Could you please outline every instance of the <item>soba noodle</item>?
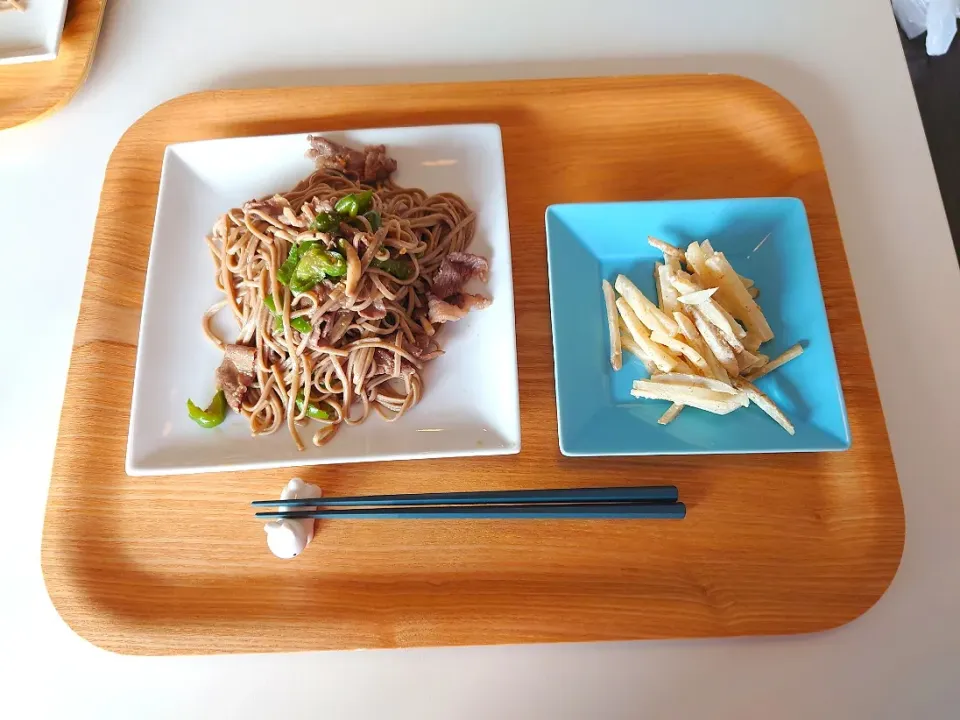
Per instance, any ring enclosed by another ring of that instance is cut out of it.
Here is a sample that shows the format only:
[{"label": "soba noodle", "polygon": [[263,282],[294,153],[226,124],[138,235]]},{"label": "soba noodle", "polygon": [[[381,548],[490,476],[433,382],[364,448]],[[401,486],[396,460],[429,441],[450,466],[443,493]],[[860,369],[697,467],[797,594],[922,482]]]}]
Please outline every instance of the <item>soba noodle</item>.
[{"label": "soba noodle", "polygon": [[[221,309],[228,309],[239,327],[235,343],[256,349],[255,377],[243,395],[241,409],[254,436],[273,433],[285,425],[300,450],[305,449],[297,428],[313,421],[321,425],[311,439],[317,447],[331,440],[342,424],[360,424],[375,410],[388,421],[394,421],[418,403],[423,393],[423,364],[442,353],[436,339],[437,326],[428,319],[429,294],[435,274],[448,254],[461,252],[469,246],[475,230],[475,215],[459,196],[449,193],[430,195],[419,189],[399,187],[389,180],[375,186],[364,184],[337,170],[319,169],[290,191],[232,209],[220,218],[207,240],[216,270],[216,284],[225,297],[209,308],[201,320],[206,336],[222,350],[228,346],[214,331],[210,321]],[[294,245],[309,240],[345,256],[349,269],[345,278],[327,277],[309,291],[297,294],[278,279],[278,272]],[[314,230],[316,214],[331,210],[340,198],[373,189],[372,207],[380,216],[379,229],[369,215],[357,215],[331,234]],[[404,273],[387,271],[397,262],[409,263]]]}]

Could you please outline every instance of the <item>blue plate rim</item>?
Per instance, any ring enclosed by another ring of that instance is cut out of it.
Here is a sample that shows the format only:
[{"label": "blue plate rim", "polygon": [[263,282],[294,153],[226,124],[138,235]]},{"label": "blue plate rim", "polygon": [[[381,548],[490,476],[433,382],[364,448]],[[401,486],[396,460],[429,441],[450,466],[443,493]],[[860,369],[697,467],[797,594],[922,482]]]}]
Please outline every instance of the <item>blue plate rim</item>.
[{"label": "blue plate rim", "polygon": [[[801,198],[793,196],[749,196],[730,198],[643,199],[637,200],[553,203],[545,207],[544,222],[547,257],[548,292],[551,319],[551,337],[554,377],[555,407],[557,420],[559,449],[564,457],[635,457],[709,455],[753,455],[842,452],[850,449],[852,445],[852,434],[844,395],[824,296],[806,206]],[[552,244],[550,240],[550,218],[559,208],[643,204],[678,205],[707,202],[740,202],[768,201],[793,202],[800,206],[806,228],[806,236],[814,256],[816,292],[821,302],[828,331],[829,356],[840,390],[838,397],[843,436],[837,437],[838,445],[830,447],[817,447],[738,449],[712,449],[613,451],[576,451],[570,448],[564,434],[564,423],[560,407],[561,400],[559,375],[557,368],[556,316],[554,305],[554,281],[552,269]]]}]

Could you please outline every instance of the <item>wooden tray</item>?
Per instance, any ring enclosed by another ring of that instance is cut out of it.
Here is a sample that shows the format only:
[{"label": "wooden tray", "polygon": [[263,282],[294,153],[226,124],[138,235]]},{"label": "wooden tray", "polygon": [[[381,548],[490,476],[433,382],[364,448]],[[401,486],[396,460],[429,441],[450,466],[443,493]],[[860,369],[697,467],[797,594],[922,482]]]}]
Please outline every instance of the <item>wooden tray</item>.
[{"label": "wooden tray", "polygon": [[103,17],[106,0],[69,0],[61,43],[57,58],[51,61],[4,66],[0,67],[0,130],[43,117],[58,110],[69,101],[86,78],[93,56]]},{"label": "wooden tray", "polygon": [[[882,595],[897,569],[903,544],[903,511],[882,412],[822,159],[812,129],[790,103],[761,84],[731,76],[675,76],[464,84],[217,91],[184,96],[158,107],[136,122],[119,142],[107,169],[67,384],[44,532],[42,560],[48,590],[63,618],[81,635],[101,646],[128,654],[205,653],[800,633],[835,627],[860,615]],[[503,129],[514,261],[523,447],[518,456],[335,466],[202,476],[131,478],[124,474],[124,456],[143,285],[165,144],[205,139],[346,128],[496,122]],[[545,257],[544,210],[550,202],[763,196],[800,196],[808,210],[853,436],[851,451],[827,454],[578,459],[562,457],[558,451]],[[327,522],[308,552],[293,562],[273,560],[247,502],[274,492],[296,473],[333,494],[676,483],[690,510],[685,522]]]}]

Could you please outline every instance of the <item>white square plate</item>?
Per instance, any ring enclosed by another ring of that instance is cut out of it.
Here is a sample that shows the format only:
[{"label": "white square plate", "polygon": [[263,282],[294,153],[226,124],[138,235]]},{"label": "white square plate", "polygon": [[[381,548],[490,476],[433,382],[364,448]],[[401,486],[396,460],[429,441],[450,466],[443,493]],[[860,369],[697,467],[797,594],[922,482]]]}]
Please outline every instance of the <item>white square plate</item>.
[{"label": "white square plate", "polygon": [[165,154],[144,296],[126,462],[130,475],[155,475],[334,463],[519,453],[519,410],[512,272],[501,133],[497,125],[454,125],[426,127],[374,129],[321,133],[332,140],[353,146],[384,143],[399,165],[393,177],[399,185],[419,187],[431,193],[456,192],[478,213],[478,229],[469,249],[490,259],[489,282],[468,285],[468,291],[488,293],[493,305],[444,327],[440,339],[445,354],[426,365],[422,402],[394,423],[387,423],[374,413],[363,425],[343,427],[329,444],[299,452],[285,429],[269,436],[251,437],[247,420],[234,413],[218,428],[202,429],[187,417],[185,403],[189,397],[202,406],[214,395],[214,373],[223,356],[205,337],[201,328],[202,312],[223,296],[214,286],[213,267],[204,238],[222,213],[250,199],[288,190],[313,171],[313,163],[304,156],[308,146],[305,134],[213,140],[167,146]]},{"label": "white square plate", "polygon": [[67,4],[67,0],[27,0],[25,12],[10,11],[0,12],[0,65],[52,60],[57,57],[63,28]]}]

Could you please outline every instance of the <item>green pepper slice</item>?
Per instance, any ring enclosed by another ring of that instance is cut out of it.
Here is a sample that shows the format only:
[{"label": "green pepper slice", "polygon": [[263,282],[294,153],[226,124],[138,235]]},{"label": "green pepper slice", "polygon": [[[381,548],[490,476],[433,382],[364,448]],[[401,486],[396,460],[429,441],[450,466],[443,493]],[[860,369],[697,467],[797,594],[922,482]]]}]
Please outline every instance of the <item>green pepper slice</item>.
[{"label": "green pepper slice", "polygon": [[216,394],[210,404],[205,410],[200,408],[188,399],[187,402],[188,416],[203,428],[212,428],[221,424],[224,420],[226,416],[228,408],[224,392],[221,388]]},{"label": "green pepper slice", "polygon": [[[312,326],[305,316],[299,316],[297,317],[291,318],[290,324],[292,328],[304,334],[308,334],[313,330]],[[278,332],[283,330],[283,320],[281,316],[277,316],[275,322],[275,328]]]},{"label": "green pepper slice", "polygon": [[292,245],[286,259],[277,271],[277,278],[280,283],[289,286],[291,280],[299,259],[299,251],[297,245]]},{"label": "green pepper slice", "polygon": [[292,278],[290,288],[300,292],[304,292],[312,288],[326,277],[339,277],[345,275],[347,271],[347,264],[345,258],[337,252],[323,250],[315,247],[301,254]]},{"label": "green pepper slice", "polygon": [[[282,317],[279,313],[272,295],[267,295],[264,299],[264,303],[268,308],[276,317],[275,327],[277,331],[282,331],[283,327]],[[311,332],[313,328],[308,319],[303,316],[291,318],[290,324],[293,328],[304,334]]]},{"label": "green pepper slice", "polygon": [[407,262],[395,259],[377,260],[375,258],[371,265],[388,273],[402,280],[406,280],[410,278],[413,272],[413,268],[411,264]]},{"label": "green pepper slice", "polygon": [[310,226],[312,230],[320,232],[333,232],[339,229],[341,219],[340,214],[323,211],[317,214],[313,222]]},{"label": "green pepper slice", "polygon": [[367,211],[372,203],[373,191],[369,190],[356,194],[352,193],[345,196],[338,201],[335,206],[335,210],[342,215],[346,215],[352,218]]},{"label": "green pepper slice", "polygon": [[[292,245],[286,259],[277,272],[277,278],[280,283],[290,287],[298,263],[302,255],[317,245],[316,241],[309,240],[303,242],[298,245]],[[299,291],[304,293],[304,290]]]},{"label": "green pepper slice", "polygon": [[[312,419],[327,420],[332,416],[328,412],[323,410],[317,405],[311,402],[307,406],[306,415]],[[305,395],[302,391],[297,395],[296,403],[298,410],[302,411],[305,399]]]}]

